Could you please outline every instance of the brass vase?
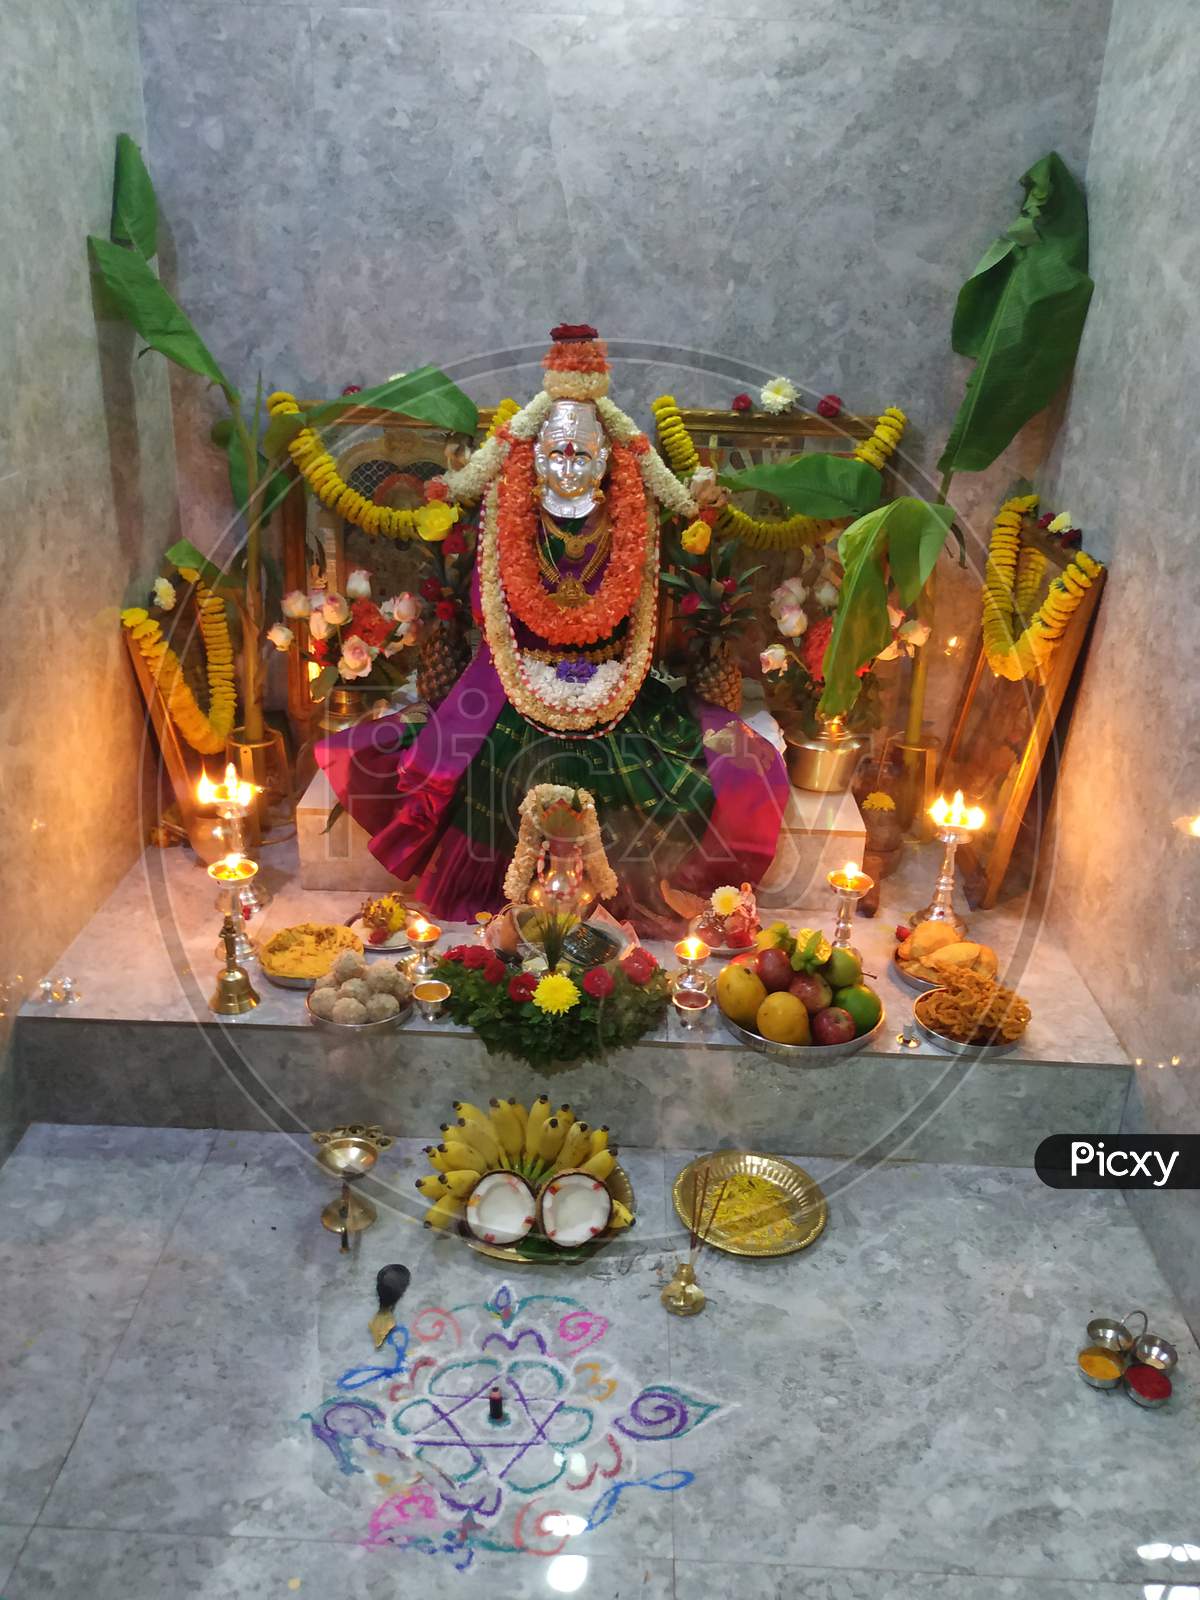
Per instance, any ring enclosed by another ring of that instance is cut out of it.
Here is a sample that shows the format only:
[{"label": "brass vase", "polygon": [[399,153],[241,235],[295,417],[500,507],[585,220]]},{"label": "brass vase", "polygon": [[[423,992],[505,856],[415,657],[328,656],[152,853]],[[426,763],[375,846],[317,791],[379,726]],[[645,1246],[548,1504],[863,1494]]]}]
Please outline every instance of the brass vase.
[{"label": "brass vase", "polygon": [[849,789],[860,759],[866,747],[864,741],[851,736],[840,716],[829,717],[818,714],[821,730],[814,737],[785,732],[787,751],[786,762],[791,782],[795,788],[818,793],[840,793]]}]

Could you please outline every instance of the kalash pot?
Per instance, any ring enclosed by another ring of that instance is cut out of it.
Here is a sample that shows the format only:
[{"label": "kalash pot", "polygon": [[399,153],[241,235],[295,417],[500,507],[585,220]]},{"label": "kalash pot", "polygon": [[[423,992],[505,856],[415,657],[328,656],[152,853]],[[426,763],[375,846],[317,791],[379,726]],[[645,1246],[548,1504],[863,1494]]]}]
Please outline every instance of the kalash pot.
[{"label": "kalash pot", "polygon": [[821,793],[838,793],[848,790],[864,749],[864,742],[850,735],[841,716],[827,717],[821,716],[821,732],[814,736],[801,736],[791,733],[785,733],[787,750],[786,763],[791,783],[799,789]]}]

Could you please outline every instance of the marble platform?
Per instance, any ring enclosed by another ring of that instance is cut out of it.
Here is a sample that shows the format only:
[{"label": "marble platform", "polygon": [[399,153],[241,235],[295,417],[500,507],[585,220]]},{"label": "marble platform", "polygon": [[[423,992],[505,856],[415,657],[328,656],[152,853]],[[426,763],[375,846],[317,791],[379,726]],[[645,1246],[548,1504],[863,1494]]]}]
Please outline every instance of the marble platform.
[{"label": "marble platform", "polygon": [[[701,1256],[708,1308],[692,1322],[667,1318],[657,1299],[684,1237],[669,1209],[669,1183],[689,1151],[628,1152],[640,1219],[626,1241],[583,1265],[539,1270],[501,1266],[412,1224],[416,1145],[391,1151],[377,1186],[381,1221],[347,1257],[317,1221],[330,1187],[304,1149],[279,1134],[36,1125],[0,1172],[0,1260],[8,1293],[0,1333],[0,1590],[8,1600],[158,1600],[165,1595],[224,1600],[532,1597],[575,1591],[584,1600],[708,1600],[732,1593],[758,1600],[1185,1600],[1200,1577],[1195,1487],[1200,1466],[1200,1353],[1121,1196],[1044,1190],[1028,1170],[962,1165],[845,1165],[798,1153],[829,1196],[829,1226],[809,1251],[770,1263]],[[454,1334],[418,1312],[443,1306],[463,1331],[507,1276],[514,1296],[564,1295],[609,1324],[579,1365],[595,1424],[581,1463],[612,1473],[605,1434],[622,1440],[632,1465],[577,1495],[563,1485],[536,1495],[532,1511],[562,1518],[555,1557],[477,1549],[464,1572],[448,1556],[363,1545],[371,1515],[414,1476],[401,1462],[353,1453],[344,1474],[305,1418],[339,1393],[393,1412]],[[1074,1373],[1074,1354],[1090,1316],[1136,1303],[1180,1349],[1180,1380],[1171,1406],[1154,1414],[1086,1388]],[[366,1335],[374,1273],[386,1261],[404,1261],[414,1276],[400,1312],[413,1333],[410,1373],[338,1387],[350,1368],[388,1365]],[[631,1444],[617,1422],[647,1382],[717,1408],[701,1426],[667,1442]],[[624,1486],[607,1521],[585,1517],[614,1478]],[[676,1493],[629,1485],[652,1474]]]},{"label": "marble platform", "polygon": [[[23,1120],[226,1128],[317,1127],[357,1118],[387,1122],[396,1131],[430,1138],[447,1115],[450,1099],[537,1094],[551,1081],[563,1096],[649,1145],[791,1144],[825,1156],[1030,1165],[1039,1140],[1053,1131],[1118,1129],[1130,1083],[1129,1060],[1085,983],[1053,941],[1013,909],[973,915],[972,931],[1001,951],[1006,977],[1030,999],[1034,1019],[1017,1053],[989,1063],[969,1063],[899,1041],[913,998],[889,968],[895,919],[927,895],[936,860],[916,852],[905,877],[887,880],[888,904],[876,920],[858,919],[855,934],[887,1007],[888,1025],[874,1048],[827,1069],[798,1068],[744,1049],[728,1036],[717,1018],[702,1036],[681,1033],[674,1017],[635,1048],[548,1075],[488,1054],[473,1035],[448,1023],[410,1022],[391,1036],[345,1043],[311,1028],[299,993],[259,981],[263,1004],[244,1018],[216,1019],[206,1006],[216,966],[213,886],[188,852],[179,850],[147,854],[52,970],[72,976],[81,999],[69,1008],[27,1003],[16,1026],[17,1094]],[[355,896],[299,888],[293,844],[264,851],[264,879],[276,894],[261,931],[304,919],[343,921],[356,909]],[[669,947],[651,944],[669,962]]]},{"label": "marble platform", "polygon": [[[824,795],[790,788],[774,861],[758,889],[762,906],[823,911],[829,906],[827,875],[849,860],[863,861],[866,832],[859,806],[851,794]],[[397,882],[368,850],[368,833],[343,811],[331,825],[328,820],[336,799],[324,773],[317,771],[297,808],[297,841],[300,885],[306,889],[361,893],[387,891],[397,887]]]}]

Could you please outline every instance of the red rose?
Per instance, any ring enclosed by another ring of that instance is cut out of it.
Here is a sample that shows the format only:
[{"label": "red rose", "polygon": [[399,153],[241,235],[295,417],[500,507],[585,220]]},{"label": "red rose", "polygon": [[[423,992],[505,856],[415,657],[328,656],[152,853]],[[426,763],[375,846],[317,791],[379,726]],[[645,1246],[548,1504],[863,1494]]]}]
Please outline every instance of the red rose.
[{"label": "red rose", "polygon": [[460,555],[466,552],[467,544],[463,535],[459,530],[454,530],[443,540],[443,551],[445,555],[452,556]]},{"label": "red rose", "polygon": [[603,999],[612,993],[614,982],[612,975],[603,967],[595,967],[587,972],[582,981],[583,988],[588,995],[597,999]]},{"label": "red rose", "polygon": [[449,488],[441,477],[435,477],[425,481],[424,487],[424,498],[426,502],[449,500]]},{"label": "red rose", "polygon": [[530,1002],[538,981],[537,977],[530,973],[522,973],[509,980],[508,991],[510,999],[519,1004]]},{"label": "red rose", "polygon": [[356,384],[351,384],[344,387],[341,391],[342,396],[349,396],[361,392],[361,386]]},{"label": "red rose", "polygon": [[813,679],[818,682],[823,682],[823,659],[833,631],[833,618],[824,617],[811,624],[801,639],[799,652],[804,665]]},{"label": "red rose", "polygon": [[689,592],[682,597],[679,606],[680,615],[692,615],[700,609],[701,602],[699,596],[693,592]]},{"label": "red rose", "polygon": [[698,513],[698,520],[703,521],[708,527],[714,527],[719,515],[719,509],[714,506],[708,506],[700,509]]},{"label": "red rose", "polygon": [[465,944],[461,944],[448,949],[445,954],[444,959],[452,963],[459,964],[463,962],[465,956],[468,952],[473,947]]},{"label": "red rose", "polygon": [[1049,511],[1038,518],[1037,525],[1039,528],[1044,530],[1048,529],[1050,522],[1054,520],[1055,516],[1055,512]]},{"label": "red rose", "polygon": [[622,969],[629,981],[639,987],[645,986],[659,965],[653,955],[642,946],[634,946],[624,957],[621,962]]},{"label": "red rose", "polygon": [[327,640],[322,639],[320,640],[311,640],[311,649],[313,657],[321,664],[326,664],[328,659],[328,649]]},{"label": "red rose", "polygon": [[591,325],[583,324],[560,324],[552,329],[550,336],[553,341],[567,343],[593,340],[598,337],[597,329]]},{"label": "red rose", "polygon": [[821,398],[816,407],[817,414],[824,418],[831,419],[835,418],[842,412],[842,400],[838,395],[830,393]]},{"label": "red rose", "polygon": [[383,615],[378,606],[371,599],[361,598],[352,602],[350,631],[362,638],[367,645],[381,648],[391,636],[392,625]]},{"label": "red rose", "polygon": [[753,403],[748,393],[739,393],[732,398],[731,405],[731,409],[736,412],[741,413],[750,412],[753,408]]},{"label": "red rose", "polygon": [[732,594],[737,590],[738,584],[738,580],[731,576],[722,581],[722,585],[723,591],[727,594]]},{"label": "red rose", "polygon": [[436,601],[441,597],[442,587],[440,583],[436,578],[430,577],[421,581],[419,588],[422,597],[431,602]]},{"label": "red rose", "polygon": [[507,971],[506,963],[495,957],[491,957],[482,967],[482,976],[490,984],[495,985],[500,983],[506,975]]},{"label": "red rose", "polygon": [[494,959],[490,951],[482,945],[476,944],[465,947],[462,957],[462,964],[467,968],[473,970],[481,969]]},{"label": "red rose", "polygon": [[435,607],[435,612],[438,619],[444,621],[450,621],[454,619],[457,613],[457,608],[453,600],[437,600]]}]

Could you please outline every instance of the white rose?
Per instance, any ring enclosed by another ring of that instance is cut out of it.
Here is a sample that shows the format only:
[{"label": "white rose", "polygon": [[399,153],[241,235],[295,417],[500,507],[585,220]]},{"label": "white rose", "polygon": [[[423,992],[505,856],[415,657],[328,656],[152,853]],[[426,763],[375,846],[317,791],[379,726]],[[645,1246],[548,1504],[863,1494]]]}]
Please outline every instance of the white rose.
[{"label": "white rose", "polygon": [[786,638],[798,638],[807,630],[809,620],[805,611],[798,608],[786,608],[777,613],[776,620],[779,632]]},{"label": "white rose", "polygon": [[301,590],[293,590],[284,595],[281,605],[283,616],[294,619],[307,617],[312,609],[312,602],[310,596]]},{"label": "white rose", "polygon": [[153,591],[153,601],[161,610],[168,611],[173,609],[176,603],[176,592],[171,582],[163,577],[159,577],[154,580]]},{"label": "white rose", "polygon": [[351,570],[346,583],[346,595],[352,599],[368,598],[371,592],[370,575],[367,569],[358,568]]},{"label": "white rose", "polygon": [[334,625],[341,625],[348,621],[350,616],[350,608],[348,602],[342,595],[335,593],[326,594],[322,608],[326,621]]},{"label": "white rose", "polygon": [[420,616],[420,601],[410,593],[404,592],[383,602],[381,609],[384,615],[394,621],[401,622],[412,622]]},{"label": "white rose", "polygon": [[814,600],[825,609],[832,609],[837,605],[840,591],[830,580],[826,579],[817,586],[814,592]]},{"label": "white rose", "polygon": [[330,626],[321,607],[313,610],[308,620],[309,631],[312,638],[318,641],[325,640],[330,630]]},{"label": "white rose", "polygon": [[294,635],[291,629],[282,624],[276,623],[268,630],[267,637],[278,651],[287,651],[294,642]]},{"label": "white rose", "polygon": [[338,665],[339,674],[344,678],[363,678],[371,672],[372,656],[367,644],[357,635],[351,635],[343,641],[342,650]]},{"label": "white rose", "polygon": [[788,662],[788,654],[782,645],[773,644],[769,646],[760,653],[760,666],[764,674],[780,672],[786,669]]}]

